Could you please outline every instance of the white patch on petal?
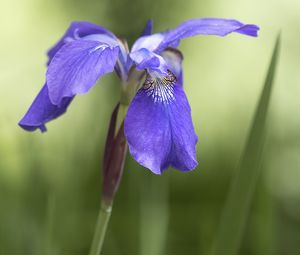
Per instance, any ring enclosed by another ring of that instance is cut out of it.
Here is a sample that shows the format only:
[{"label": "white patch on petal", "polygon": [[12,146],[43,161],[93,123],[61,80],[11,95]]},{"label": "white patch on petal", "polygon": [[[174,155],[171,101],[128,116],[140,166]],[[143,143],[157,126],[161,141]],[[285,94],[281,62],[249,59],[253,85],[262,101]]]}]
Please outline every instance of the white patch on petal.
[{"label": "white patch on petal", "polygon": [[155,103],[167,103],[167,104],[171,102],[175,99],[174,94],[174,88],[176,81],[177,81],[175,76],[172,72],[168,70],[168,74],[166,76],[162,76],[162,75],[158,73],[154,73],[148,74],[148,75],[144,83],[142,88],[146,91],[147,95],[151,97]]},{"label": "white patch on petal", "polygon": [[159,34],[154,34],[140,37],[134,44],[131,51],[132,52],[136,51],[143,48],[147,49],[150,51],[155,51],[158,46],[160,45],[164,38],[164,37],[162,34],[158,33]]},{"label": "white patch on petal", "polygon": [[106,44],[102,44],[102,45],[97,46],[90,50],[89,53],[90,54],[94,53],[95,51],[100,50],[102,51],[106,49],[107,48],[113,49],[112,48],[111,46],[110,48],[110,46]]}]

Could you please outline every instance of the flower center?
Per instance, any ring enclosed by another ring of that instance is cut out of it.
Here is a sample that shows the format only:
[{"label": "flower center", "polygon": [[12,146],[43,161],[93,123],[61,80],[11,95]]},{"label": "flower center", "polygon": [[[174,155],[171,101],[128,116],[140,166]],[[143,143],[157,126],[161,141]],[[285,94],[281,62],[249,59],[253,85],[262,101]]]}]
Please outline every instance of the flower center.
[{"label": "flower center", "polygon": [[156,72],[154,73],[148,74],[142,88],[146,91],[147,95],[151,97],[156,104],[156,102],[161,103],[169,103],[175,99],[174,94],[174,87],[176,83],[177,80],[174,74],[169,70],[166,72],[168,72],[166,76],[164,76]]}]

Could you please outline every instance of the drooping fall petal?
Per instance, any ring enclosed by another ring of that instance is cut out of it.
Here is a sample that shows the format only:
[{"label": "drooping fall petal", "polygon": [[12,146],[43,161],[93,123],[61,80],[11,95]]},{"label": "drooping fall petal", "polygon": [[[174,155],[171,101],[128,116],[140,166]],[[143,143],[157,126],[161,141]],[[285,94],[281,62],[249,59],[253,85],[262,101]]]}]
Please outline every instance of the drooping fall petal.
[{"label": "drooping fall petal", "polygon": [[21,120],[20,119],[19,125],[24,129],[28,131],[33,131],[39,128],[43,132],[47,130],[45,124],[50,121],[58,117],[66,112],[67,108],[71,102],[73,98],[68,97],[64,98],[60,106],[54,105],[51,102],[48,93],[48,88],[46,84],[45,84],[35,99],[27,112]]},{"label": "drooping fall petal", "polygon": [[197,137],[194,130],[191,115],[191,110],[187,99],[182,87],[178,85],[176,80],[171,72],[165,81],[159,80],[148,77],[144,85],[138,92],[130,104],[125,120],[125,134],[128,142],[130,153],[136,161],[156,174],[161,174],[164,170],[170,166],[182,171],[188,171],[193,169],[197,166],[196,153],[196,149]]},{"label": "drooping fall petal", "polygon": [[77,40],[64,45],[56,54],[52,60],[49,66],[46,77],[49,92],[49,96],[52,103],[59,106],[64,97],[71,97],[77,94],[82,94],[88,92],[89,90],[96,82],[100,77],[114,70],[114,67],[118,57],[119,50],[119,46],[112,47],[106,44],[101,44],[97,41],[81,40]]}]

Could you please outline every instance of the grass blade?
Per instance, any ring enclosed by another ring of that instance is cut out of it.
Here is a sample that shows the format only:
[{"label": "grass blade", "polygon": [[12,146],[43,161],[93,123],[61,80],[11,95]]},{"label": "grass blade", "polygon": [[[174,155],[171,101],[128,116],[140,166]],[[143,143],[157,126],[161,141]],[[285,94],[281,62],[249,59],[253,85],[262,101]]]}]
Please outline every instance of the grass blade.
[{"label": "grass blade", "polygon": [[168,180],[168,175],[156,177],[158,176],[154,176],[144,175],[143,178],[141,188],[141,195],[140,228],[140,248],[139,255],[161,255],[166,254],[166,243],[168,228],[168,205],[169,207],[168,200],[169,191]]},{"label": "grass blade", "polygon": [[214,246],[214,255],[234,255],[238,254],[239,249],[252,198],[260,171],[260,165],[262,157],[262,151],[265,138],[265,129],[267,116],[276,68],[279,53],[280,43],[280,35],[278,35],[264,85],[256,110],[246,144],[240,162],[236,175],[232,182],[221,219],[219,230],[217,234]]}]

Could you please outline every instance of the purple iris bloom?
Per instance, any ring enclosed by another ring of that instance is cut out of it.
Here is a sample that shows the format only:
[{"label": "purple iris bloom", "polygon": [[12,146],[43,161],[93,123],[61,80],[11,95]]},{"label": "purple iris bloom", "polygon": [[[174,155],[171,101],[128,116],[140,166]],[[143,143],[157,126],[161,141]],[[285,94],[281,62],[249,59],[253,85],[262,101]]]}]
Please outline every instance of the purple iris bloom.
[{"label": "purple iris bloom", "polygon": [[[189,171],[197,167],[196,150],[196,144],[198,139],[193,126],[190,107],[183,88],[182,69],[182,55],[177,49],[181,39],[196,35],[210,35],[225,36],[233,32],[256,37],[259,29],[256,25],[244,24],[236,20],[212,18],[190,19],[175,28],[161,33],[152,34],[152,22],[148,22],[140,38],[136,40],[130,51],[125,42],[117,38],[113,33],[102,27],[86,22],[73,22],[64,35],[48,52],[49,61],[45,84],[19,124],[25,130],[32,131],[38,128],[42,131],[46,131],[45,123],[62,115],[66,110],[75,95],[88,92],[96,83],[99,78],[108,73],[115,71],[120,76],[123,91],[136,91],[130,103],[125,119],[124,126],[125,134],[131,154],[136,161],[156,174],[160,174],[170,166],[183,171]],[[137,82],[132,82],[135,78]]]}]

